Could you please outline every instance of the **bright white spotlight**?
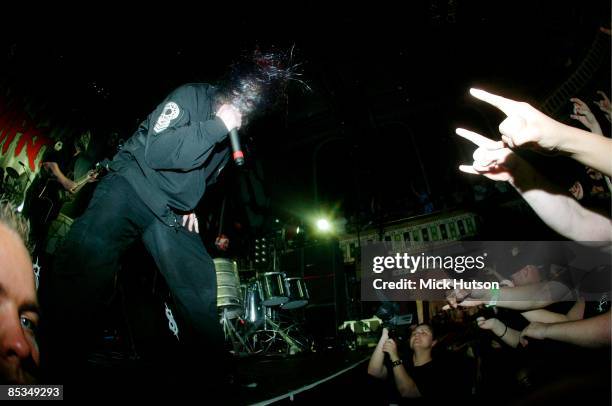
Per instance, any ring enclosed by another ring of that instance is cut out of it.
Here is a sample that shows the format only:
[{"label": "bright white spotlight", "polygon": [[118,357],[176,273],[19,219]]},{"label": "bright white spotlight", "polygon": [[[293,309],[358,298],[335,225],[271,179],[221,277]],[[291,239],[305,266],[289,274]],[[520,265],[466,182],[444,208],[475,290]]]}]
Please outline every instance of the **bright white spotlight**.
[{"label": "bright white spotlight", "polygon": [[330,222],[326,219],[318,219],[316,223],[318,230],[325,232],[329,231],[331,230],[331,226]]}]

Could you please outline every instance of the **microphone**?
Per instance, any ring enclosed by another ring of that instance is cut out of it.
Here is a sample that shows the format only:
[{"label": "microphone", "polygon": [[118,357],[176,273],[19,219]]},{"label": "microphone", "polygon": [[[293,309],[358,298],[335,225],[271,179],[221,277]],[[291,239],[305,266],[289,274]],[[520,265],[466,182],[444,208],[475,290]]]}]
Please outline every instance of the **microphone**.
[{"label": "microphone", "polygon": [[229,132],[229,136],[231,143],[232,149],[233,151],[232,156],[236,165],[240,166],[244,165],[245,160],[244,159],[244,155],[241,148],[238,133],[236,128],[234,128]]}]

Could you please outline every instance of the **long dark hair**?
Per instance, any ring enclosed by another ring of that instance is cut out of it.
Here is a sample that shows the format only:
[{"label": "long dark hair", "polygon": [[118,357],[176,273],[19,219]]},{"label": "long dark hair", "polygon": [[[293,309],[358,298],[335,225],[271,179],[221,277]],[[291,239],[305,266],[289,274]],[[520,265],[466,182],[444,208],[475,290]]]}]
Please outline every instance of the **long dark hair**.
[{"label": "long dark hair", "polygon": [[294,46],[290,49],[284,51],[273,49],[264,52],[258,48],[251,52],[243,54],[240,60],[231,65],[229,74],[218,86],[218,97],[222,103],[231,103],[241,111],[243,118],[248,120],[287,101],[287,88],[290,82],[295,82],[310,90],[307,84],[299,78],[301,74],[298,70],[299,64],[294,63]]}]

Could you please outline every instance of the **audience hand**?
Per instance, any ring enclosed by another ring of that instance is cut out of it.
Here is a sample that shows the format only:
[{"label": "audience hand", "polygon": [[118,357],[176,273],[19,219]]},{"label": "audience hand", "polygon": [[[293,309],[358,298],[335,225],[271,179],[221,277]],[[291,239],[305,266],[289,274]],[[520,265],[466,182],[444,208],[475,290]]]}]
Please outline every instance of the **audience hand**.
[{"label": "audience hand", "polygon": [[599,134],[603,134],[600,126],[596,118],[588,106],[581,100],[577,98],[571,98],[570,100],[573,104],[574,114],[570,115],[571,118],[577,120],[581,123],[592,132]]},{"label": "audience hand", "polygon": [[545,151],[555,151],[559,148],[561,141],[559,137],[563,132],[564,124],[552,119],[525,102],[519,102],[496,95],[487,92],[479,89],[470,89],[470,93],[475,97],[496,107],[508,116],[499,126],[501,137],[505,144],[512,148],[520,146],[529,146],[536,147]]}]

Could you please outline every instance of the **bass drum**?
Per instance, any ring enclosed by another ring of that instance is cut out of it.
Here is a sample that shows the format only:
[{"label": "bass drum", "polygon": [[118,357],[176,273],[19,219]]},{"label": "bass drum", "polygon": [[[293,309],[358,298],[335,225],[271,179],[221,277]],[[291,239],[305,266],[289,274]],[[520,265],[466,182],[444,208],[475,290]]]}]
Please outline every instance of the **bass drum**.
[{"label": "bass drum", "polygon": [[217,281],[217,307],[223,311],[228,318],[235,318],[240,316],[243,312],[243,307],[240,283],[237,266],[237,262],[222,258],[213,259],[215,266]]}]

